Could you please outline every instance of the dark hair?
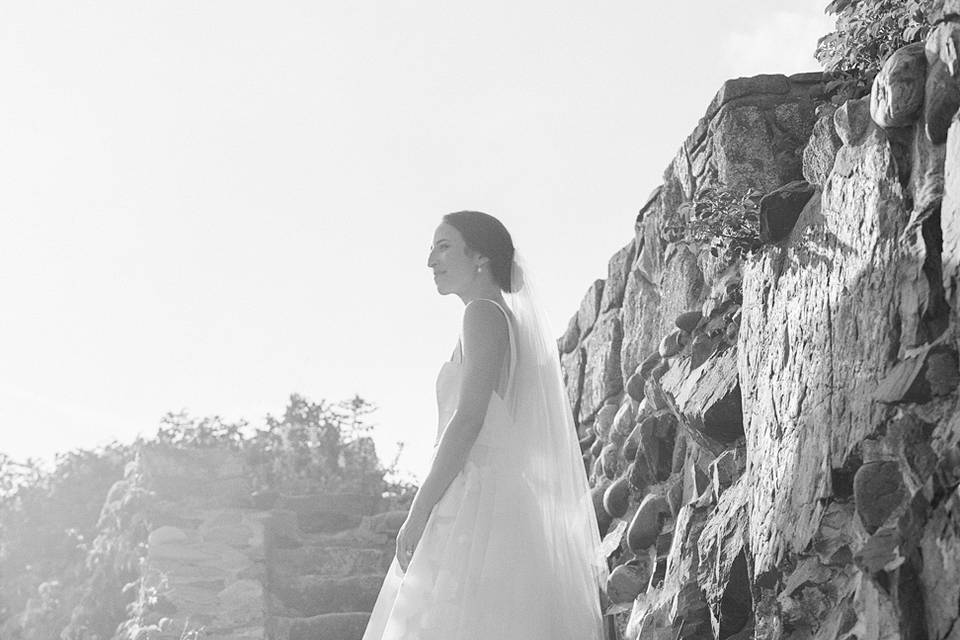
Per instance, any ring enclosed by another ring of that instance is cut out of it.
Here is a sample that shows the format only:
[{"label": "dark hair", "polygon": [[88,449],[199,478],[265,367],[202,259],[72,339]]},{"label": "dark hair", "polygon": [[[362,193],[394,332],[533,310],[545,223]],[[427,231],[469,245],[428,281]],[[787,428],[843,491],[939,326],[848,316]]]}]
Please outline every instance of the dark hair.
[{"label": "dark hair", "polygon": [[488,214],[477,211],[460,211],[444,215],[442,221],[457,229],[463,238],[468,249],[485,256],[490,260],[492,276],[502,291],[511,292],[511,267],[514,255],[514,246],[509,232],[498,219]]}]

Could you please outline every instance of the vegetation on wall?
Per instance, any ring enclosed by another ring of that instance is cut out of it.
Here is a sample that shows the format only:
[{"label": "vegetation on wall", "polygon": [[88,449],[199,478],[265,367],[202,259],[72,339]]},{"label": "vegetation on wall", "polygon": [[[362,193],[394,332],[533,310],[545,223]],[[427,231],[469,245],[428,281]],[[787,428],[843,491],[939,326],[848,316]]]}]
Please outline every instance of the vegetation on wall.
[{"label": "vegetation on wall", "polygon": [[693,200],[680,205],[676,222],[667,226],[664,231],[667,240],[688,245],[696,252],[705,250],[715,257],[731,263],[744,258],[760,246],[759,211],[759,202],[763,194],[756,189],[738,190],[721,187],[708,187],[698,191]]},{"label": "vegetation on wall", "polygon": [[837,91],[837,102],[868,93],[873,78],[889,55],[904,45],[924,40],[929,31],[935,0],[834,0],[826,8],[826,12],[836,16],[835,30],[820,38],[816,47],[815,55],[826,71],[833,73],[836,77],[829,88]]},{"label": "vegetation on wall", "polygon": [[865,74],[878,71],[884,60],[900,47],[924,39],[930,28],[929,22],[933,9],[934,0],[833,0],[826,9],[827,13],[835,14],[837,18],[835,30],[821,38],[817,44],[816,57],[828,71]]}]

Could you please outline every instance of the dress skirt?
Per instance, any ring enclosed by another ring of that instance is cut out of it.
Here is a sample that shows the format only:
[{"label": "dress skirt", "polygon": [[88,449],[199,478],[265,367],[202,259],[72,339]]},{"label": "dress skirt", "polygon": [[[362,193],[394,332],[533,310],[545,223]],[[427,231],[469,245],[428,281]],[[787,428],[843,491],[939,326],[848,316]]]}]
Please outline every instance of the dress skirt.
[{"label": "dress skirt", "polygon": [[564,560],[551,551],[552,532],[544,531],[536,494],[515,469],[509,439],[510,417],[500,397],[494,394],[480,435],[472,448],[466,463],[432,511],[405,574],[394,558],[375,604],[363,640],[594,640],[602,638],[603,628],[596,595],[579,582],[584,574],[578,569],[564,571]]}]

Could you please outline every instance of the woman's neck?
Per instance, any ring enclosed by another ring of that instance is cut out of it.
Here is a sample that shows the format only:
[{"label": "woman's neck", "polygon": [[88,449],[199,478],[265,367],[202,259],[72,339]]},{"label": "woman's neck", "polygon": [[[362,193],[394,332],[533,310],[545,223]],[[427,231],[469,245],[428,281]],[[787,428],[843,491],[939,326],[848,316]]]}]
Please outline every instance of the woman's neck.
[{"label": "woman's neck", "polygon": [[491,299],[499,303],[503,303],[502,293],[496,285],[489,287],[485,287],[478,290],[467,293],[458,294],[465,305],[477,299]]}]

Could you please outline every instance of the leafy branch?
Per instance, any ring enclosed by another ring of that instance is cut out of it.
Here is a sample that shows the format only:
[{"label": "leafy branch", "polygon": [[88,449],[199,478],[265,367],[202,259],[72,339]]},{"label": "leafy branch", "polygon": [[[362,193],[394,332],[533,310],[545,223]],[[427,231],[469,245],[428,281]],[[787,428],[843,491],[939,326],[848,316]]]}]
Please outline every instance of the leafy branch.
[{"label": "leafy branch", "polygon": [[759,221],[759,202],[763,194],[754,188],[743,191],[709,187],[700,190],[691,201],[680,206],[676,222],[667,225],[663,232],[668,241],[685,244],[699,251],[706,248],[712,256],[731,262],[742,259],[760,246]]},{"label": "leafy branch", "polygon": [[819,39],[814,55],[827,71],[835,73],[839,83],[876,73],[888,56],[904,45],[923,40],[929,31],[929,24],[933,9],[934,0],[833,0],[824,11],[837,17],[835,30]]}]

